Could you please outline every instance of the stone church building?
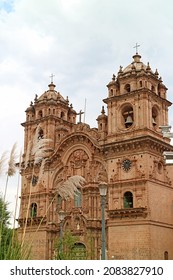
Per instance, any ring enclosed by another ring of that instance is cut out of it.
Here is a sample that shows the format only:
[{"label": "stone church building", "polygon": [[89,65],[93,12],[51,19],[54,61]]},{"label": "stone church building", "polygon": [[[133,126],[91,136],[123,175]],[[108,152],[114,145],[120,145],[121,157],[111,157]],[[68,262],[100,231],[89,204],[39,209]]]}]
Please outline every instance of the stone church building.
[{"label": "stone church building", "polygon": [[[107,191],[105,208],[106,254],[108,259],[161,259],[173,259],[173,166],[166,164],[163,154],[164,151],[173,151],[173,147],[170,144],[170,139],[163,137],[159,126],[168,124],[168,109],[171,104],[166,98],[167,90],[157,70],[153,71],[148,64],[142,63],[140,54],[136,53],[131,63],[125,68],[120,67],[117,76],[113,75],[112,80],[108,83],[103,106],[100,114],[97,118],[97,128],[92,128],[87,124],[82,122],[81,113],[77,113],[70,104],[68,98],[64,98],[55,88],[55,83],[51,82],[47,91],[39,96],[36,95],[34,100],[26,110],[26,120],[22,125],[24,129],[24,160],[28,164],[23,164],[22,175],[21,204],[19,218],[19,235],[32,244],[32,259],[52,259],[54,254],[54,242],[63,234],[68,231],[77,238],[76,247],[76,259],[101,259],[101,230],[102,226],[101,201],[99,190],[99,181],[102,176],[107,184]],[[74,199],[65,200],[56,194],[56,187],[59,182],[64,182],[73,175],[82,176],[85,180],[85,184],[79,188],[78,196],[74,194]],[[40,178],[41,163],[35,164],[30,148],[38,125],[40,127],[39,136],[42,140],[45,136],[51,140],[45,156],[45,165]],[[61,227],[59,213],[63,210],[65,214]]]}]

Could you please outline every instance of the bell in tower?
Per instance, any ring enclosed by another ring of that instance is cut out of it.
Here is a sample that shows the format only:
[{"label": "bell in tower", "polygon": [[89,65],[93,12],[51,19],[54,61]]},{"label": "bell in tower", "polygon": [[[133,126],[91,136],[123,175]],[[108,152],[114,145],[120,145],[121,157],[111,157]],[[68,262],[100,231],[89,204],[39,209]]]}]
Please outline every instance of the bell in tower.
[{"label": "bell in tower", "polygon": [[157,124],[155,118],[156,117],[152,117],[152,122],[153,126],[156,126]]},{"label": "bell in tower", "polygon": [[128,115],[125,121],[125,125],[127,129],[129,127],[133,124],[133,120],[131,116],[132,115]]}]

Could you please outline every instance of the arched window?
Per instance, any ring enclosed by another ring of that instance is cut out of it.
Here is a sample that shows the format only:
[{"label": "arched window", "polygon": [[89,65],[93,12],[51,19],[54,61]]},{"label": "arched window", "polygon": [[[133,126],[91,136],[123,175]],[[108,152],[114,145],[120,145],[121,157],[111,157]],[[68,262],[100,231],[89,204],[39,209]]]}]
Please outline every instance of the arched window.
[{"label": "arched window", "polygon": [[38,117],[41,118],[43,117],[43,113],[41,109],[38,113]]},{"label": "arched window", "polygon": [[164,254],[164,260],[168,260],[168,251],[165,251]]},{"label": "arched window", "polygon": [[74,196],[74,206],[77,207],[81,207],[82,205],[82,194],[80,189],[78,189],[78,190]]},{"label": "arched window", "polygon": [[124,88],[127,93],[129,93],[131,89],[130,86],[130,84],[126,84]]},{"label": "arched window", "polygon": [[31,218],[33,218],[37,216],[37,204],[36,203],[32,203],[30,207],[30,214]]},{"label": "arched window", "polygon": [[151,86],[151,91],[154,92],[155,92],[155,88],[152,84]]},{"label": "arched window", "polygon": [[63,112],[62,111],[60,116],[63,120],[64,119],[65,113]]},{"label": "arched window", "polygon": [[38,134],[38,139],[42,139],[44,136],[43,130],[40,128]]},{"label": "arched window", "polygon": [[113,96],[113,89],[110,89],[110,96]]},{"label": "arched window", "polygon": [[123,123],[126,129],[127,128],[128,128],[133,125],[134,119],[133,108],[130,104],[125,106],[124,106],[122,110]]},{"label": "arched window", "polygon": [[158,111],[156,107],[153,107],[152,110],[152,123],[153,127],[157,126],[158,120]]},{"label": "arched window", "polygon": [[132,192],[128,191],[124,193],[124,208],[133,208],[133,196]]}]

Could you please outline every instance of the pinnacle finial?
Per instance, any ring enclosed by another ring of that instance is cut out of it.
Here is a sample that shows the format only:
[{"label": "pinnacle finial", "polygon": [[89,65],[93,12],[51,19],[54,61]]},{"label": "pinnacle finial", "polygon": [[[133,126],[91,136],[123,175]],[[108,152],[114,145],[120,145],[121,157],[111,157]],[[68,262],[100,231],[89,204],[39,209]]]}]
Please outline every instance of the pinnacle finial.
[{"label": "pinnacle finial", "polygon": [[158,76],[159,75],[158,70],[156,68],[155,75]]},{"label": "pinnacle finial", "polygon": [[151,68],[149,63],[148,61],[146,70],[149,71],[151,70]]},{"label": "pinnacle finial", "polygon": [[104,106],[102,106],[101,114],[102,112],[103,116],[105,113]]}]

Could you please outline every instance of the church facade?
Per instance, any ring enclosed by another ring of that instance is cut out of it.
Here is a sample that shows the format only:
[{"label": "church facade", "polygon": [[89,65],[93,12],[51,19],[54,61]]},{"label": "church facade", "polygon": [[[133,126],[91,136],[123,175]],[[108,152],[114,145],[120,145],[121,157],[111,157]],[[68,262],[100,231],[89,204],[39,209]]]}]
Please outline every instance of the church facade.
[{"label": "church facade", "polygon": [[[76,258],[91,259],[101,259],[101,229],[102,225],[101,204],[99,185],[100,181],[104,181],[107,185],[107,192],[105,210],[106,251],[107,259],[173,259],[173,166],[167,165],[163,157],[163,151],[173,151],[169,138],[163,138],[159,125],[168,125],[168,109],[171,104],[166,98],[167,90],[157,70],[153,71],[150,66],[143,63],[140,56],[137,52],[133,57],[133,61],[125,68],[120,67],[117,76],[113,75],[112,80],[107,84],[108,91],[103,102],[105,103],[97,120],[98,128],[92,128],[87,124],[81,121],[81,111],[77,122],[77,113],[69,103],[69,100],[56,91],[53,81],[49,84],[49,89],[40,96],[36,95],[34,100],[26,110],[26,121],[22,124],[25,130],[24,149],[22,176],[21,202],[19,220],[19,235],[28,242],[32,242],[32,259],[52,259],[54,254],[54,242],[63,234],[68,231],[76,237]],[[74,175],[82,176],[85,180],[85,184],[79,188],[78,196],[74,194],[74,199],[66,200],[56,193],[57,185],[67,180]],[[44,156],[44,167],[41,171],[41,163],[35,163],[32,151],[32,142],[39,126],[39,139],[47,138],[51,140]],[[62,222],[59,214],[62,210],[66,214]]]}]

